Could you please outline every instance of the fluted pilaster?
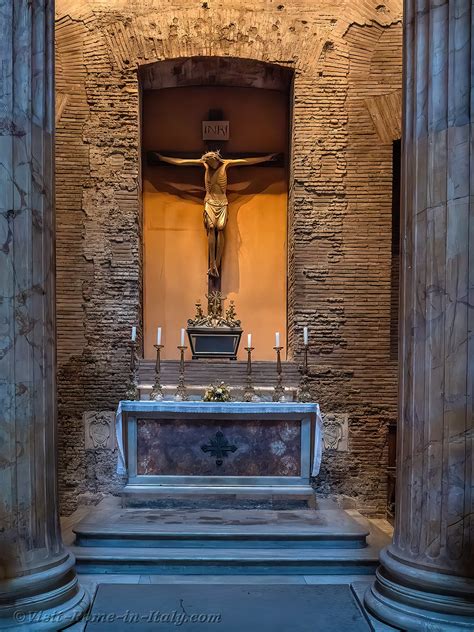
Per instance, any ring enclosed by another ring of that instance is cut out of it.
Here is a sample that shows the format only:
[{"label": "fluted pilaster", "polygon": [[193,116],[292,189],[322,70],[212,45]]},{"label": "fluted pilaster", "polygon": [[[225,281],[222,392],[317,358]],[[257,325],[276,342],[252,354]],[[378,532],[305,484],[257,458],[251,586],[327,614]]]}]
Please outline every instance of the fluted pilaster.
[{"label": "fluted pilaster", "polygon": [[400,401],[396,521],[393,544],[381,553],[381,565],[374,585],[366,596],[367,607],[379,617],[405,630],[449,630],[474,629],[474,553],[473,404],[474,371],[473,336],[474,314],[474,218],[473,214],[474,160],[472,135],[473,99],[473,9],[471,0],[405,0],[405,99],[403,153],[403,240],[400,354]]},{"label": "fluted pilaster", "polygon": [[53,130],[54,101],[53,82],[54,2],[47,0],[3,0],[0,4],[0,33],[1,76],[0,107],[0,628],[16,629],[29,623],[29,630],[57,630],[79,618],[87,605],[87,598],[78,584],[73,559],[63,548],[59,527],[56,484],[56,440],[54,243]]}]

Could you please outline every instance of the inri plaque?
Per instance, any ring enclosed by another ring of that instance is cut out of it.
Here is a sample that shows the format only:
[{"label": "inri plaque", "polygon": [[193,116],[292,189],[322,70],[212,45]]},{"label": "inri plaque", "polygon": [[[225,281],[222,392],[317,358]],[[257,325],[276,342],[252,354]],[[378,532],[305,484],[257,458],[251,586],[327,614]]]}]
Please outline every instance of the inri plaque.
[{"label": "inri plaque", "polygon": [[225,121],[202,121],[202,140],[207,141],[211,140],[220,141],[225,141],[229,140],[230,136],[230,130],[229,121]]}]

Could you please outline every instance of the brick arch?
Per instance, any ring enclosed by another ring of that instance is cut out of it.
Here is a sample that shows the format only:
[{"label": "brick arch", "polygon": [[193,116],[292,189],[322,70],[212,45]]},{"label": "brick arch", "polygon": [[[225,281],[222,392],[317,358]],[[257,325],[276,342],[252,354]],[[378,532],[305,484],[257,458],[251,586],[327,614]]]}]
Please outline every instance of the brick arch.
[{"label": "brick arch", "polygon": [[185,57],[214,56],[245,58],[291,66],[299,73],[311,72],[315,70],[327,36],[314,25],[304,20],[290,19],[283,13],[271,19],[266,13],[226,8],[216,13],[199,7],[183,8],[178,11],[147,11],[127,13],[126,9],[115,12],[116,20],[111,20],[110,11],[105,21],[96,15],[96,24],[110,52],[110,61],[114,69],[122,70],[165,59]]}]

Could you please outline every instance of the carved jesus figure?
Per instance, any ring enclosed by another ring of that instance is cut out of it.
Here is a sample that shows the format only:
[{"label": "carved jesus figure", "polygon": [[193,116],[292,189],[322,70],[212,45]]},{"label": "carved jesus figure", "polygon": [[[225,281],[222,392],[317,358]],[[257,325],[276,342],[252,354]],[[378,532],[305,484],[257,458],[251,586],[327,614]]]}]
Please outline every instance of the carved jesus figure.
[{"label": "carved jesus figure", "polygon": [[211,151],[206,153],[199,159],[184,159],[165,156],[156,154],[161,161],[178,166],[195,166],[202,165],[205,169],[205,187],[206,193],[204,203],[204,222],[208,237],[209,259],[209,268],[208,275],[218,278],[224,247],[224,230],[227,222],[228,210],[228,200],[226,195],[227,185],[227,168],[234,166],[243,166],[259,164],[276,158],[277,154],[271,154],[260,157],[253,157],[237,159],[223,159],[218,151]]}]

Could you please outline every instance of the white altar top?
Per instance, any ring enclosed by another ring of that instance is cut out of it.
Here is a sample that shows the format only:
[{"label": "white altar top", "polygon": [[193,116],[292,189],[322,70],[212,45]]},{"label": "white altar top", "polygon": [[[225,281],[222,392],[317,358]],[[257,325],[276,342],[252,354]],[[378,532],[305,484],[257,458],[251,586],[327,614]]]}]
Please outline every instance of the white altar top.
[{"label": "white altar top", "polygon": [[121,401],[118,406],[116,414],[116,435],[119,454],[117,466],[117,473],[123,475],[127,473],[123,440],[122,412],[145,413],[155,412],[187,414],[191,413],[226,414],[235,412],[237,414],[271,414],[280,413],[284,414],[293,413],[314,414],[316,418],[314,445],[314,452],[312,456],[312,465],[311,474],[314,478],[319,474],[323,448],[323,426],[319,404],[315,403],[307,403],[289,402],[285,403],[275,402],[205,402],[200,400],[192,401],[185,401],[163,400],[159,401],[142,400],[138,401]]}]

